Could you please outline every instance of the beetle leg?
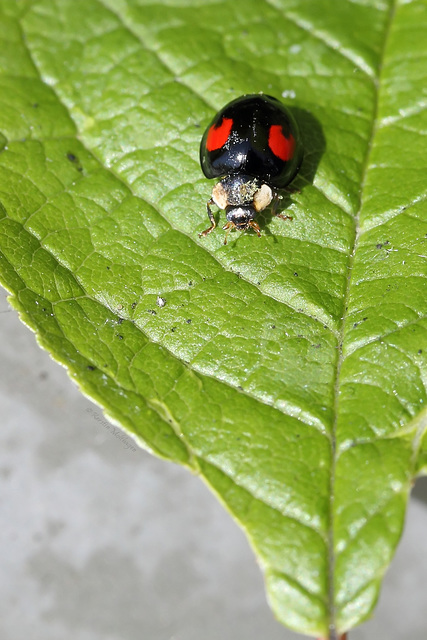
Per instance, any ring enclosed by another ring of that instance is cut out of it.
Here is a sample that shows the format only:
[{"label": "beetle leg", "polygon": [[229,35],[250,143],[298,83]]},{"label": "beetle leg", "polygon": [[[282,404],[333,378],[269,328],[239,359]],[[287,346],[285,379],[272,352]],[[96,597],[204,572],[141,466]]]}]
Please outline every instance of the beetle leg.
[{"label": "beetle leg", "polygon": [[282,198],[282,196],[281,196],[276,192],[274,195],[272,210],[272,214],[275,216],[284,220],[293,220],[293,216],[284,215],[286,214],[277,213],[277,210],[279,202]]},{"label": "beetle leg", "polygon": [[224,245],[226,245],[227,244],[228,236],[231,230],[237,226],[233,223],[234,222],[229,221],[223,226],[223,230],[226,230],[227,232],[225,235],[224,241]]},{"label": "beetle leg", "polygon": [[207,212],[211,225],[209,228],[199,234],[199,237],[206,237],[216,226],[216,224],[210,205],[216,204],[215,203],[212,198],[207,202]]},{"label": "beetle leg", "polygon": [[279,214],[277,214],[277,210],[279,203],[279,201],[283,198],[276,192],[274,192],[273,199],[272,210],[272,214],[275,216]]},{"label": "beetle leg", "polygon": [[[277,213],[277,209],[279,204],[279,202],[282,198],[282,196],[281,196],[276,192],[274,195],[272,209],[272,214],[275,216],[284,220],[293,220],[293,216],[284,215],[286,214]],[[293,192],[300,192],[299,188],[292,191]],[[288,192],[287,188],[284,189]]]},{"label": "beetle leg", "polygon": [[301,189],[297,187],[289,185],[285,187],[284,190],[285,191],[289,194],[297,193],[301,193]]},{"label": "beetle leg", "polygon": [[258,236],[259,237],[261,237],[260,228],[258,224],[255,220],[250,220],[248,224],[249,224],[250,227],[254,229]]}]

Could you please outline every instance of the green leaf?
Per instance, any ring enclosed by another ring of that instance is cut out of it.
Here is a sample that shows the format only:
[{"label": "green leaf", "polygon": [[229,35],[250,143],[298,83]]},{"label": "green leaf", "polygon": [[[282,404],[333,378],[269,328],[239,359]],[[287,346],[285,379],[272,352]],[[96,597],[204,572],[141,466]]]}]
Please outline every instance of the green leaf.
[{"label": "green leaf", "polygon": [[[0,84],[1,278],[24,322],[36,332],[39,343],[68,368],[71,377],[145,448],[199,472],[246,531],[265,573],[269,600],[278,619],[295,630],[320,637],[350,629],[371,614],[383,575],[401,534],[407,498],[414,476],[427,470],[426,209],[426,2],[422,0],[280,0],[170,1],[156,4],[143,0],[0,0]],[[260,91],[286,98],[302,129],[306,157],[296,185],[302,190],[284,201],[293,223],[261,214],[262,239],[252,233],[234,234],[226,247],[220,230],[201,240],[197,234],[207,226],[205,206],[212,185],[201,176],[197,150],[202,132],[215,111],[237,95]],[[158,294],[167,302],[162,308],[156,303]]]}]

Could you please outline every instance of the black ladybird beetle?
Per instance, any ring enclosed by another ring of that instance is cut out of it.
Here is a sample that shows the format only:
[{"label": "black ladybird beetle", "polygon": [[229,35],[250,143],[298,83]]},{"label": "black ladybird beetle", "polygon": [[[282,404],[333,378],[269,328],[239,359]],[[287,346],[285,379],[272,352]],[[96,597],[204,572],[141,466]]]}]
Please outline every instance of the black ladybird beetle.
[{"label": "black ladybird beetle", "polygon": [[[207,178],[222,178],[213,188],[211,198],[206,205],[211,226],[199,235],[206,236],[215,228],[216,224],[210,206],[214,204],[225,211],[227,222],[223,227],[227,232],[224,241],[225,245],[231,229],[245,230],[252,227],[260,237],[260,228],[255,219],[256,215],[267,207],[277,195],[277,189],[281,189],[289,185],[296,175],[300,167],[302,159],[302,148],[297,125],[293,117],[283,104],[273,97],[261,94],[242,96],[232,101],[219,111],[207,128],[202,139],[200,149],[200,159],[203,172]],[[283,220],[291,217],[279,215]]]}]

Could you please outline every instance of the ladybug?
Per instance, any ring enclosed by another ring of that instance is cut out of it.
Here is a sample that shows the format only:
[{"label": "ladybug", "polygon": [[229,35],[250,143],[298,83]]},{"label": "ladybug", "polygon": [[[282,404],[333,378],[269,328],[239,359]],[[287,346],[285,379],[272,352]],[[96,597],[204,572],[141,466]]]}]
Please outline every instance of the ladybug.
[{"label": "ladybug", "polygon": [[[271,96],[260,94],[252,94],[242,96],[230,102],[216,114],[204,133],[200,148],[200,159],[202,171],[207,178],[222,178],[213,188],[211,198],[207,203],[207,214],[212,225],[198,236],[205,237],[217,226],[210,206],[214,204],[220,209],[225,210],[227,221],[223,228],[227,233],[224,240],[226,245],[229,232],[233,229],[244,230],[251,228],[260,236],[260,228],[255,219],[256,215],[270,204],[274,198],[277,204],[278,198],[277,190],[282,189],[291,183],[300,168],[302,160],[302,145],[297,125],[291,114],[280,101]],[[293,219],[288,216],[275,214],[284,219]]]}]

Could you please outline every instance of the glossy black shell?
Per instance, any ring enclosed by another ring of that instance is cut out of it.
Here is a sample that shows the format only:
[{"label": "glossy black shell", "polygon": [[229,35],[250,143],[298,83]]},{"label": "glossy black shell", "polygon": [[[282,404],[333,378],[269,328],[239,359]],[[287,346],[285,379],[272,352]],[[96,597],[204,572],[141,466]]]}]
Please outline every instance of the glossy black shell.
[{"label": "glossy black shell", "polygon": [[[273,187],[282,188],[288,185],[294,178],[300,167],[302,159],[302,147],[297,124],[292,116],[282,103],[275,98],[267,95],[251,94],[235,99],[218,112],[204,133],[200,148],[200,161],[203,172],[207,178],[216,178],[234,174],[242,174],[258,178]],[[272,125],[280,125],[286,138],[293,136],[295,143],[293,156],[288,160],[284,160],[273,153],[268,144],[269,131]],[[209,151],[206,145],[209,132],[212,126],[220,126],[224,117],[232,120],[231,130],[224,145],[217,149]]]}]

